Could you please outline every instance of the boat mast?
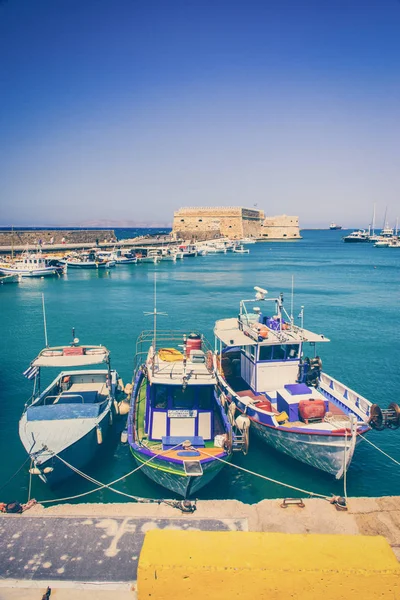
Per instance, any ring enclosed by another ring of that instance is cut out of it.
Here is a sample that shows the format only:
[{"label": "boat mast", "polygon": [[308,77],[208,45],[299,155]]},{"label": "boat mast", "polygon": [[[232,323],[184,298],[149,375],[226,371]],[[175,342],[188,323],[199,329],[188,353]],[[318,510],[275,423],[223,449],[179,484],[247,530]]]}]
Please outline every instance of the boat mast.
[{"label": "boat mast", "polygon": [[375,233],[375,223],[376,203],[374,203],[373,207],[373,211],[372,228],[372,234],[374,237]]},{"label": "boat mast", "polygon": [[48,347],[47,325],[46,321],[45,302],[44,298],[44,294],[42,292],[42,308],[43,314],[44,330],[45,342],[45,346]]},{"label": "boat mast", "polygon": [[167,316],[167,313],[163,312],[157,312],[157,308],[156,304],[157,298],[157,293],[156,282],[157,280],[156,275],[156,271],[154,274],[154,308],[152,312],[144,312],[144,315],[148,316],[149,315],[153,315],[153,354],[152,369],[152,373],[154,376],[155,362],[156,353],[157,325],[157,315]]}]

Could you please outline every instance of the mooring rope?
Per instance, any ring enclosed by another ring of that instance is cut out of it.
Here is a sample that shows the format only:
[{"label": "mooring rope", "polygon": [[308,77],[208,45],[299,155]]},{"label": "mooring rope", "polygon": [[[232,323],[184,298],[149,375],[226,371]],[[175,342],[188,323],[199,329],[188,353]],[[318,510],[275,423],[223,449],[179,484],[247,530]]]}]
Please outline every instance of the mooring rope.
[{"label": "mooring rope", "polygon": [[202,454],[205,454],[210,457],[214,458],[219,461],[225,464],[242,471],[246,473],[279,485],[301,492],[308,495],[322,498],[331,501],[332,497],[322,494],[305,490],[287,483],[279,481],[264,475],[255,472],[220,458],[217,456],[209,454],[202,449]]},{"label": "mooring rope", "polygon": [[29,460],[30,460],[30,456],[28,456],[28,457],[17,470],[1,487],[0,485],[0,491],[4,489],[13,479],[24,467]]},{"label": "mooring rope", "polygon": [[155,503],[163,502],[165,500],[150,499],[131,495],[111,487],[122,480],[132,475],[137,472],[157,457],[177,448],[181,445],[179,444],[166,451],[163,451],[153,455],[152,457],[128,473],[113,481],[107,484],[105,484],[86,474],[63,459],[55,453],[51,453],[73,471],[92,483],[96,484],[98,487],[92,490],[68,497],[49,500],[37,501],[41,504],[45,504],[59,502],[76,499],[99,491],[105,488],[118,494],[125,496],[138,502]]},{"label": "mooring rope", "polygon": [[395,459],[372,442],[362,435],[360,435],[360,438],[365,441],[367,442],[376,449],[396,464],[400,466],[400,462]]}]

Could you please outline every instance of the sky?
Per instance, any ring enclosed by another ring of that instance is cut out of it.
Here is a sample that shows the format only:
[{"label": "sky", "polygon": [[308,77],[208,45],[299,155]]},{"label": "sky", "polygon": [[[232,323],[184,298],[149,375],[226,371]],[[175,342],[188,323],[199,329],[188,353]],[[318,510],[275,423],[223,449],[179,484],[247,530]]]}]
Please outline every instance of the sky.
[{"label": "sky", "polygon": [[267,215],[299,215],[301,227],[327,227],[332,220],[346,227],[368,226],[376,203],[377,224],[382,224],[386,207],[389,223],[393,225],[400,209],[400,0],[0,0],[0,226],[79,225],[102,222],[171,224],[174,210],[182,206],[241,206],[262,208]]}]

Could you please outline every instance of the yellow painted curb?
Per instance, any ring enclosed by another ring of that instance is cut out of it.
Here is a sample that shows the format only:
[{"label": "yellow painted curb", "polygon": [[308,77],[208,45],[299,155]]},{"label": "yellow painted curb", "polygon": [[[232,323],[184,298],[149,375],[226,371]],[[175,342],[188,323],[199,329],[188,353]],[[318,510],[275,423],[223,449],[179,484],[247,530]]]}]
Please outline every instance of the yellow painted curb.
[{"label": "yellow painted curb", "polygon": [[243,532],[217,532],[166,530],[151,530],[146,535],[139,562],[138,575],[138,600],[208,600],[241,599],[296,600],[301,599],[314,600],[369,599],[382,598],[400,599],[400,566],[386,539],[380,536],[325,535]]}]

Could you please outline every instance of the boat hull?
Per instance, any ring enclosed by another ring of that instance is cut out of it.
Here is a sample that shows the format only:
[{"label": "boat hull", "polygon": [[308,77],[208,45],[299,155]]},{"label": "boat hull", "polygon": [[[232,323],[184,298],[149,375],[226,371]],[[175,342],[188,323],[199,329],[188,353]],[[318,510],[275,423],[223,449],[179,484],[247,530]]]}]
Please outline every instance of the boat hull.
[{"label": "boat hull", "polygon": [[[99,444],[97,436],[97,424],[94,424],[93,428],[81,438],[76,441],[59,453],[59,455],[63,460],[72,465],[77,469],[82,470],[93,460],[108,436],[111,427],[112,417],[112,409],[111,405],[103,414],[98,424],[102,432],[102,444]],[[55,487],[67,479],[76,474],[73,470],[56,457],[54,456],[40,463],[34,461],[34,465],[40,469],[41,473],[39,476],[42,481],[51,487]],[[44,469],[49,467],[53,469],[50,473],[43,473]]]},{"label": "boat hull", "polygon": [[[203,474],[200,476],[189,476],[185,473],[183,465],[174,463],[160,459],[154,459],[148,465],[141,466],[147,461],[150,457],[141,453],[140,449],[131,446],[131,452],[137,464],[142,467],[141,470],[146,476],[159,485],[185,498],[192,496],[202,488],[208,484],[217,476],[224,466],[224,462],[213,460],[207,462],[202,462]],[[227,456],[224,460],[230,460]]]},{"label": "boat hull", "polygon": [[18,277],[41,277],[52,276],[57,275],[57,268],[53,268],[35,269],[31,270],[27,269],[15,269],[11,268],[1,267],[0,272],[5,275],[14,275]]},{"label": "boat hull", "polygon": [[344,468],[348,469],[354,452],[354,446],[350,433],[347,437],[335,435],[319,435],[308,433],[301,433],[285,431],[277,428],[269,427],[252,420],[251,429],[261,440],[275,449],[301,462],[334,476],[338,479],[342,477],[344,473]]}]

